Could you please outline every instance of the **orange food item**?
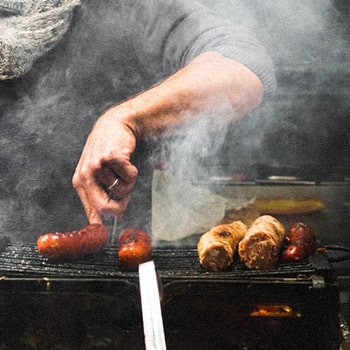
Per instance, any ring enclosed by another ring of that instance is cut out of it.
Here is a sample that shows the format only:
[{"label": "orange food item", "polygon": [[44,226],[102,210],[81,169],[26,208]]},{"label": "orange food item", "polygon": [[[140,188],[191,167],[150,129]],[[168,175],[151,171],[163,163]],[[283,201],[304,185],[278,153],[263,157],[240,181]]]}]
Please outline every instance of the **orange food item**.
[{"label": "orange food item", "polygon": [[42,234],[37,240],[37,248],[39,253],[44,257],[51,259],[78,258],[86,255],[95,253],[100,250],[107,244],[109,236],[108,228],[101,224],[90,224],[79,230],[63,232],[53,232]]},{"label": "orange food item", "polygon": [[202,235],[197,245],[197,250],[200,262],[203,267],[208,270],[214,272],[224,271],[232,264],[234,255],[237,249],[237,244],[244,236],[247,230],[247,226],[240,221],[235,221],[229,224],[222,224],[214,227]]},{"label": "orange food item", "polygon": [[325,208],[325,204],[322,200],[315,198],[278,198],[272,199],[260,198],[255,200],[254,205],[257,210],[262,214],[279,215],[307,214],[318,212]]},{"label": "orange food item", "polygon": [[149,260],[151,256],[152,252],[152,241],[150,236],[144,231],[138,228],[127,228],[120,232],[119,238],[119,242],[120,246],[118,252],[118,259],[121,264],[128,269],[132,270],[136,270],[138,267],[138,265]]},{"label": "orange food item", "polygon": [[238,249],[239,256],[248,268],[255,269],[268,270],[274,268],[278,261],[279,255],[285,236],[285,230],[283,225],[275,218],[269,215],[263,215],[254,221],[247,231],[243,239],[239,242]]}]

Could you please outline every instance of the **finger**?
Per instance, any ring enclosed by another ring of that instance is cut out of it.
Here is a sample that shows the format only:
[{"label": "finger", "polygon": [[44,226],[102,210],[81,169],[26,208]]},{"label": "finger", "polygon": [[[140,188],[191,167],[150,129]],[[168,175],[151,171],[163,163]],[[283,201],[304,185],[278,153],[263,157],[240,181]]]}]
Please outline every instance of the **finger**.
[{"label": "finger", "polygon": [[112,173],[120,177],[124,184],[128,185],[130,184],[134,184],[138,174],[138,171],[136,167],[128,160],[127,160],[123,162],[112,160],[105,164],[105,168],[109,169]]},{"label": "finger", "polygon": [[101,218],[101,215],[114,216],[118,217],[119,222],[122,218],[124,213],[127,209],[131,197],[128,195],[123,198],[119,198],[116,200],[110,197],[102,190],[98,196],[97,192],[93,192],[89,195],[94,204],[97,208],[97,211]]},{"label": "finger", "polygon": [[89,181],[74,187],[76,190],[84,208],[89,224],[96,223],[103,223],[101,215],[104,214],[115,216],[117,216],[120,220],[127,208],[130,198],[128,195],[124,198],[118,201],[112,200],[104,190],[94,181]]},{"label": "finger", "polygon": [[99,212],[96,207],[95,207],[91,201],[88,193],[83,186],[77,186],[79,187],[75,187],[77,193],[83,206],[85,212],[88,220],[89,224],[98,223],[102,224],[102,218]]},{"label": "finger", "polygon": [[[112,169],[105,165],[99,172],[100,173],[95,175],[98,180],[101,184],[105,191],[110,194],[111,193],[115,194],[117,198],[122,198],[126,197],[133,187],[136,181],[136,177],[132,179],[132,182],[126,182],[119,173],[115,173]],[[132,176],[128,176],[129,180],[130,181],[131,177]]]},{"label": "finger", "polygon": [[102,214],[109,216],[116,216],[118,219],[118,221],[121,221],[123,216],[126,211],[131,198],[131,197],[132,196],[128,195],[120,199],[116,200],[112,199],[109,199],[109,203],[102,210]]}]

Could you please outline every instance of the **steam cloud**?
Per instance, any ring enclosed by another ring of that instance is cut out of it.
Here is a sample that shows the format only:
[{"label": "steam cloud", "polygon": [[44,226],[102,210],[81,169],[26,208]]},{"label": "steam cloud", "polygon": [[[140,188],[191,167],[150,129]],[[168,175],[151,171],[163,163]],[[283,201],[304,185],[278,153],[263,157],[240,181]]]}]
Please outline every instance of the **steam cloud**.
[{"label": "steam cloud", "polygon": [[[131,75],[127,72],[119,72],[113,59],[113,50],[123,50],[112,45],[114,17],[111,9],[103,9],[100,1],[99,10],[105,14],[105,21],[97,24],[84,5],[76,15],[76,26],[81,29],[67,34],[63,42],[36,63],[31,71],[24,79],[0,83],[0,157],[1,161],[0,194],[0,234],[10,234],[14,240],[34,241],[40,233],[52,230],[67,230],[82,226],[86,223],[85,215],[71,185],[71,178],[86,137],[95,119],[108,107],[146,87],[138,84],[140,77]],[[331,1],[323,0],[312,2],[300,0],[266,1],[201,0],[220,15],[242,21],[254,28],[276,64],[279,86],[276,98],[263,104],[259,109],[233,126],[228,127],[213,138],[208,132],[211,128],[206,117],[200,123],[186,125],[187,134],[181,137],[165,139],[170,143],[157,145],[162,152],[153,154],[153,158],[142,159],[140,164],[149,165],[166,150],[169,162],[175,166],[179,175],[186,176],[189,169],[201,173],[207,170],[199,166],[205,162],[218,162],[235,164],[264,162],[291,163],[298,157],[307,157],[317,152],[324,153],[320,139],[328,141],[338,137],[340,130],[346,133],[349,128],[349,101],[342,99],[349,87],[342,76],[349,71],[344,61],[349,55],[349,35],[345,20],[335,9]],[[138,218],[145,214],[139,203],[149,202],[142,192],[134,192],[134,201],[125,220]],[[316,97],[312,102],[300,92],[311,91],[315,94],[336,96],[327,105]],[[334,115],[312,115],[318,101],[325,109],[336,104]],[[149,188],[149,174],[140,177],[139,188]],[[116,95],[119,85],[126,82],[123,93]],[[344,142],[335,146],[344,146],[348,140],[343,134]],[[315,122],[318,126],[318,134],[314,136]],[[282,151],[284,145],[290,152]],[[339,117],[335,123],[335,113]]]}]

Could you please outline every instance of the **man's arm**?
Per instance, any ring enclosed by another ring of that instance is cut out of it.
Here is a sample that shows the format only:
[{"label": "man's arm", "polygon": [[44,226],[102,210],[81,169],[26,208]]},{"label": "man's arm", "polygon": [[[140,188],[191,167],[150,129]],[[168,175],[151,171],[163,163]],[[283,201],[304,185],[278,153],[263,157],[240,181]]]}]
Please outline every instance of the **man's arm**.
[{"label": "man's arm", "polygon": [[[129,110],[123,122],[132,130],[136,138],[139,138],[156,134],[161,134],[169,129],[171,133],[173,128],[187,119],[195,118],[203,112],[213,118],[220,118],[220,112],[224,109],[226,122],[234,122],[258,106],[263,98],[263,88],[260,79],[246,67],[215,52],[206,52],[199,56],[186,66],[160,84],[146,91],[123,104]],[[108,113],[114,113],[112,108]]]},{"label": "man's arm", "polygon": [[[258,106],[262,99],[263,89],[260,79],[246,67],[215,52],[207,52],[200,55],[183,68],[159,84],[120,104],[109,109],[98,119],[87,140],[73,178],[73,184],[81,200],[90,223],[101,222],[101,214],[107,214],[121,217],[126,209],[130,198],[129,194],[136,180],[137,170],[130,160],[131,156],[134,151],[138,140],[145,137],[170,133],[176,130],[178,126],[190,119],[198,118],[205,113],[206,117],[215,119],[220,118],[220,111],[225,111],[225,118],[221,118],[223,123],[234,122]],[[120,178],[120,183],[113,190],[119,201],[111,200],[104,188],[108,188],[114,182],[116,178]]]}]

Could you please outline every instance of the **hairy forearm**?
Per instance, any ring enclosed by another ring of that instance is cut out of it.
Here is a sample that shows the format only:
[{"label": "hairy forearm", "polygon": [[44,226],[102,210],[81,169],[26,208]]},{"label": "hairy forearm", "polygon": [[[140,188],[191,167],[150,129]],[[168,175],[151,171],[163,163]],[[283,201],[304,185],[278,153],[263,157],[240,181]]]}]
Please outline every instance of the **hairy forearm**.
[{"label": "hairy forearm", "polygon": [[263,91],[262,84],[259,78],[247,68],[214,52],[208,52],[199,56],[185,67],[161,83],[117,106],[110,109],[106,114],[115,114],[126,124],[138,139],[150,136],[159,135],[170,130],[174,130],[182,123],[203,113],[213,118],[217,118],[220,112],[225,111],[225,121],[234,122],[258,106],[262,99]]}]

